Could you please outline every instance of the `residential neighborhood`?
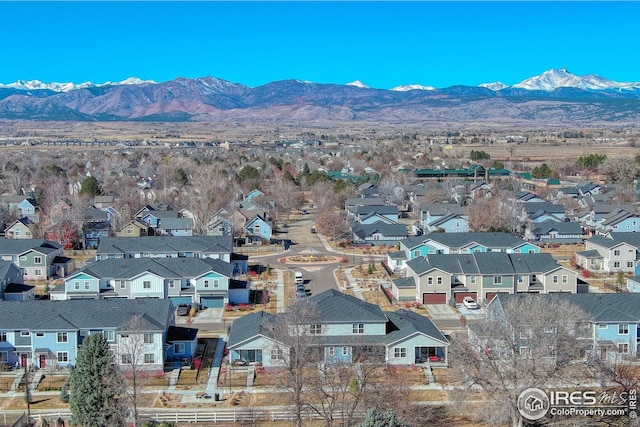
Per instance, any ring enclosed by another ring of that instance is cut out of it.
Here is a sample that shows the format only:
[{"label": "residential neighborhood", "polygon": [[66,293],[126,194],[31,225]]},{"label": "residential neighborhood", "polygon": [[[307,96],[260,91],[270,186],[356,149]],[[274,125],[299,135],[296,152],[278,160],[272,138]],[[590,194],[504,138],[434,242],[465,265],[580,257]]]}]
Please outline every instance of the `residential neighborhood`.
[{"label": "residential neighborhood", "polygon": [[[232,182],[205,165],[169,185],[151,177],[132,181],[129,195],[105,181],[99,194],[80,193],[88,178],[64,186],[64,196],[51,201],[45,190],[3,197],[3,234],[0,238],[0,296],[5,323],[0,324],[0,359],[16,393],[27,379],[37,393],[54,376],[68,379],[88,336],[102,335],[120,370],[130,373],[135,364],[131,347],[137,346],[141,368],[160,385],[143,385],[142,394],[172,394],[177,405],[199,405],[203,396],[218,396],[205,406],[221,409],[235,401],[250,406],[249,396],[267,396],[274,387],[282,391],[281,400],[266,405],[297,404],[288,397],[295,377],[308,388],[329,386],[314,384],[315,378],[359,378],[358,400],[378,389],[390,393],[404,381],[411,392],[428,391],[447,402],[447,390],[464,390],[467,385],[456,377],[473,378],[470,348],[479,362],[488,363],[494,358],[535,357],[534,337],[525,333],[509,350],[504,337],[495,337],[492,323],[497,312],[510,328],[520,327],[510,314],[516,305],[518,313],[541,322],[554,316],[537,307],[539,299],[582,320],[566,319],[580,326],[580,353],[569,356],[593,367],[584,381],[609,381],[592,376],[623,363],[636,365],[638,321],[634,296],[640,293],[640,235],[634,227],[638,205],[605,197],[613,191],[605,183],[566,181],[556,188],[543,179],[519,178],[502,167],[497,174],[477,163],[439,173],[423,168],[379,171],[370,167],[358,174],[357,161],[331,174],[320,163],[292,161],[271,157],[268,174],[258,160],[242,166]],[[202,198],[200,186],[213,185],[216,192]],[[211,174],[204,183],[197,181],[208,169]],[[428,408],[433,404],[426,400],[414,402]],[[121,176],[137,176],[133,167]],[[315,407],[323,403],[313,399],[307,405]],[[85,171],[99,171],[87,162]],[[322,146],[305,149],[322,152]]]}]

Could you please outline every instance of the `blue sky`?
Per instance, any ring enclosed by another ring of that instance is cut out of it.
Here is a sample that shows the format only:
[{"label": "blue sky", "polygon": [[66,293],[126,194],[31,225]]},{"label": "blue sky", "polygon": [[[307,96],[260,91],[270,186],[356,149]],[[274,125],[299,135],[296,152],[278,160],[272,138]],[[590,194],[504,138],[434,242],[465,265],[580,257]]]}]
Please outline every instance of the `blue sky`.
[{"label": "blue sky", "polygon": [[640,50],[637,26],[640,19],[640,2],[630,2],[244,2],[0,2],[0,83],[36,79],[46,82],[118,81],[132,76],[160,81],[181,77],[213,76],[254,87],[276,80],[293,79],[342,84],[358,79],[371,87],[388,88],[402,84],[419,84],[442,87],[458,84],[473,85],[496,81],[513,84],[552,68],[565,68],[577,75],[592,73],[617,81],[640,81]]}]

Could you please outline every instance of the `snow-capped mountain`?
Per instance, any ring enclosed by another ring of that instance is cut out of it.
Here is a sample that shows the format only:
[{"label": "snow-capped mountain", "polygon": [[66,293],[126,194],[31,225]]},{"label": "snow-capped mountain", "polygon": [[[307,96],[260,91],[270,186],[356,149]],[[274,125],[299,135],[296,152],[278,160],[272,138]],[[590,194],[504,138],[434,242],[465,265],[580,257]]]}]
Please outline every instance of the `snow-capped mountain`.
[{"label": "snow-capped mountain", "polygon": [[355,81],[348,83],[347,82],[347,86],[351,86],[368,89],[371,88],[359,80],[355,80]]},{"label": "snow-capped mountain", "polygon": [[72,121],[152,120],[165,121],[228,121],[249,120],[346,121],[357,120],[400,123],[420,123],[426,121],[489,121],[497,123],[571,123],[620,122],[637,123],[640,119],[640,83],[620,83],[594,75],[576,76],[563,69],[550,70],[512,86],[497,82],[473,86],[458,85],[445,88],[436,88],[416,84],[397,86],[390,90],[371,89],[359,80],[346,84],[322,84],[296,80],[283,80],[252,87],[212,77],[180,78],[159,83],[133,78],[119,82],[93,83],[44,83],[40,81],[20,81],[0,86],[0,119]]},{"label": "snow-capped mountain", "polygon": [[478,86],[481,87],[486,88],[494,91],[498,91],[509,87],[509,86],[503,83],[498,81],[499,82],[496,82],[481,84]]},{"label": "snow-capped mountain", "polygon": [[431,91],[436,89],[432,86],[425,86],[417,84],[411,84],[407,85],[402,85],[391,88],[390,90],[404,92],[414,90],[424,90]]},{"label": "snow-capped mountain", "polygon": [[108,81],[102,84],[96,84],[88,81],[80,84],[70,83],[64,83],[52,82],[48,84],[38,80],[31,80],[27,81],[23,80],[19,80],[13,83],[5,84],[0,83],[0,88],[11,88],[21,90],[50,90],[56,92],[68,92],[80,89],[110,85],[131,85],[152,84],[157,82],[150,80],[144,80],[134,77],[129,78],[119,82],[112,82]]},{"label": "snow-capped mountain", "polygon": [[640,83],[617,82],[592,74],[581,76],[574,75],[562,67],[561,69],[553,69],[546,71],[540,75],[532,77],[512,86],[514,88],[519,88],[529,90],[533,90],[552,91],[562,87],[568,87],[577,88],[585,90],[630,90],[640,88]]}]

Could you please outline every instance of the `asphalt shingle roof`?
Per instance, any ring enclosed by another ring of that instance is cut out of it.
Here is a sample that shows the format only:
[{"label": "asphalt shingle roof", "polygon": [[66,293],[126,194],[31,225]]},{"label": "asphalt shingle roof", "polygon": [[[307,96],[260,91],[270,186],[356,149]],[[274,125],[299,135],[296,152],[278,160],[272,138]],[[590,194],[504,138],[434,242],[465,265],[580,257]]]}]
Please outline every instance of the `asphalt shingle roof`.
[{"label": "asphalt shingle roof", "polygon": [[203,253],[231,253],[233,249],[233,245],[232,236],[177,236],[169,237],[147,236],[134,238],[122,237],[105,237],[100,240],[96,255],[135,253],[173,253],[180,252]]},{"label": "asphalt shingle roof", "polygon": [[150,331],[163,331],[173,315],[173,305],[169,299],[103,299],[101,300],[65,300],[61,301],[43,300],[15,301],[0,301],[0,310],[3,314],[0,318],[0,330],[67,330],[90,329],[122,329],[135,315],[144,320],[141,324]]},{"label": "asphalt shingle roof", "polygon": [[226,277],[231,277],[233,269],[231,264],[218,259],[204,258],[194,258],[184,257],[182,258],[115,258],[96,261],[73,273],[70,278],[79,273],[85,273],[98,278],[108,278],[125,279],[133,277],[145,272],[149,272],[165,278],[186,278],[196,277],[211,271],[216,272]]}]

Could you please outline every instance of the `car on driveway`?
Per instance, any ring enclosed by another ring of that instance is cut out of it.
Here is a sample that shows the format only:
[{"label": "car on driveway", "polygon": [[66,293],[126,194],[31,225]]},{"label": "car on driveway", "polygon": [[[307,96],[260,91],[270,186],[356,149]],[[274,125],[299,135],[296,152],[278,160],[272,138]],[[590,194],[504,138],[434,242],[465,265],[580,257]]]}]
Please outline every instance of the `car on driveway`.
[{"label": "car on driveway", "polygon": [[179,316],[187,316],[189,313],[191,306],[190,304],[179,304],[176,310],[176,315]]},{"label": "car on driveway", "polygon": [[477,309],[478,307],[478,305],[475,300],[471,297],[467,296],[468,297],[464,297],[463,301],[463,305],[468,309]]}]

